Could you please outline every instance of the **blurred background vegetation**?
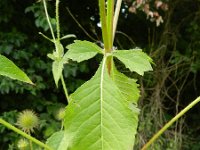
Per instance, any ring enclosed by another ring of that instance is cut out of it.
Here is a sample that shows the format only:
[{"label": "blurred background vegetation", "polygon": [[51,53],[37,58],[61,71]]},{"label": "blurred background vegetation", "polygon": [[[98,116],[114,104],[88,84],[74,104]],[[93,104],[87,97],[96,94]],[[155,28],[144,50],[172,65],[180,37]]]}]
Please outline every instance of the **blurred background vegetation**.
[{"label": "blurred background vegetation", "polygon": [[[117,48],[124,49],[129,49],[137,47],[141,48],[153,58],[155,64],[153,72],[146,73],[144,77],[137,76],[141,91],[139,107],[141,111],[135,150],[139,150],[153,134],[157,132],[162,126],[182,109],[199,95],[200,91],[200,79],[199,81],[200,70],[200,0],[164,0],[168,5],[168,11],[157,10],[165,22],[157,26],[153,21],[149,20],[144,12],[139,10],[135,14],[132,8],[133,0],[124,0],[119,20],[117,32],[114,44]],[[37,33],[41,32],[50,37],[49,27],[46,20],[42,3],[31,0],[27,1],[11,0],[1,0],[0,5],[0,53],[6,56],[15,62],[18,66],[24,70],[37,86],[32,86],[0,76],[0,116],[11,123],[16,124],[17,117],[20,112],[25,109],[32,109],[37,113],[40,119],[40,125],[33,135],[39,139],[44,140],[49,137],[52,133],[60,129],[61,123],[56,118],[56,112],[61,108],[67,105],[62,89],[61,85],[56,89],[52,76],[51,67],[51,60],[47,57],[47,53],[52,53],[54,46]],[[81,40],[88,40],[101,45],[101,30],[99,26],[98,1],[90,0],[79,0],[67,1],[61,0],[60,5],[61,35],[74,34]],[[200,105],[197,105],[168,130],[165,133],[151,148],[153,150],[200,150]],[[87,80],[91,78],[98,66],[99,60],[99,55],[90,61],[79,63],[71,62],[65,66],[64,73],[65,80],[70,93]],[[1,126],[0,127],[0,150],[10,149],[17,149],[16,144],[21,137]],[[55,25],[54,11],[54,1],[48,1],[48,8],[51,18],[52,25]],[[65,39],[62,44],[65,46],[73,42],[74,39]],[[123,72],[129,76],[136,77],[136,75],[125,70],[120,70]],[[151,10],[155,9],[153,0],[150,3]],[[80,24],[87,33],[87,34],[81,29]],[[121,64],[117,64],[119,69]]]}]

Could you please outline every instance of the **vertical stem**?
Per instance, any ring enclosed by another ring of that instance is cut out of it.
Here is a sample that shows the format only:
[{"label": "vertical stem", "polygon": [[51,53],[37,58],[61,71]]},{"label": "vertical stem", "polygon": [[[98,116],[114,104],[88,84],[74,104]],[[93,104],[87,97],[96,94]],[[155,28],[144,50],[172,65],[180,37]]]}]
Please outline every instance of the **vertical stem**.
[{"label": "vertical stem", "polygon": [[112,44],[113,44],[115,36],[116,28],[117,28],[117,24],[119,16],[119,14],[121,6],[122,0],[117,0],[117,4],[116,5],[114,18],[113,25],[113,37]]},{"label": "vertical stem", "polygon": [[60,27],[59,14],[59,0],[56,0],[56,23],[57,35],[57,39],[60,40]]},{"label": "vertical stem", "polygon": [[30,150],[33,150],[32,143],[31,139],[30,141],[29,139]]},{"label": "vertical stem", "polygon": [[52,26],[50,22],[49,16],[48,13],[46,4],[46,0],[43,0],[43,3],[44,7],[47,20],[47,21],[49,25],[50,29],[54,42],[56,41],[55,38]]},{"label": "vertical stem", "polygon": [[[30,141],[29,139],[30,150],[33,150],[32,143],[31,139]],[[30,130],[29,132],[28,130],[28,135],[32,136],[31,135]]]},{"label": "vertical stem", "polygon": [[114,0],[108,0],[107,3],[107,24],[108,38],[108,47],[109,51],[107,52],[111,52],[112,50],[112,46],[113,48],[112,44],[113,38],[113,22],[114,8]]},{"label": "vertical stem", "polygon": [[159,136],[166,130],[176,121],[182,116],[190,109],[194,106],[199,102],[200,102],[200,97],[197,98],[193,101],[186,107],[173,118],[166,124],[165,123],[164,127],[159,130],[147,143],[143,146],[141,150],[146,150]]},{"label": "vertical stem", "polygon": [[103,41],[105,49],[105,52],[109,51],[108,36],[107,23],[106,19],[105,4],[105,0],[99,0],[99,6],[100,16],[100,20],[101,24],[102,32]]},{"label": "vertical stem", "polygon": [[63,74],[61,74],[61,80],[64,92],[68,103],[69,103],[69,97],[68,93],[65,82],[63,76]]},{"label": "vertical stem", "polygon": [[[112,51],[112,47],[113,47],[112,43],[113,39],[113,23],[114,7],[114,0],[107,0],[107,13],[106,17],[107,25],[107,33],[108,45],[108,49],[105,49],[105,56],[106,54],[107,53],[111,53]],[[112,57],[108,57],[107,62],[106,62],[107,64],[108,72],[110,75],[110,73],[112,66]]]},{"label": "vertical stem", "polygon": [[30,140],[42,147],[43,147],[48,150],[52,150],[49,146],[45,144],[31,136],[17,128],[12,125],[1,118],[0,119],[0,124],[1,124],[12,130],[17,133]]}]

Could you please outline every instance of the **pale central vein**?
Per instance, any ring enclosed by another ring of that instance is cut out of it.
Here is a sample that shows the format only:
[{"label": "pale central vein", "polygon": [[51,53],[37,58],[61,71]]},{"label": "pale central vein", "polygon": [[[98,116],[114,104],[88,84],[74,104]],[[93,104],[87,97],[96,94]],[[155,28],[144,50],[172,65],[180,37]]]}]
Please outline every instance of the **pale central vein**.
[{"label": "pale central vein", "polygon": [[102,115],[103,111],[102,113],[103,109],[102,106],[103,108],[102,104],[103,106],[103,85],[104,75],[104,71],[106,64],[105,66],[106,62],[106,58],[105,55],[103,60],[101,73],[100,86],[100,112],[101,116],[100,119],[101,123],[99,124],[101,124],[100,128],[101,136],[101,146],[103,150],[103,139],[102,128],[103,126],[102,117],[103,119]]}]

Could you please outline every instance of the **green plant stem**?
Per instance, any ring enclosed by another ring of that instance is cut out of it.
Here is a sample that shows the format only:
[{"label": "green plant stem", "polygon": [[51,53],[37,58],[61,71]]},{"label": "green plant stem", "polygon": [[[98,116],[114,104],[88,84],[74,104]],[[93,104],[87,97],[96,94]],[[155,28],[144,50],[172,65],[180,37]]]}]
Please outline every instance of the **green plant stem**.
[{"label": "green plant stem", "polygon": [[182,116],[190,109],[194,106],[199,102],[200,102],[200,97],[198,97],[193,101],[186,107],[173,118],[167,123],[164,125],[164,127],[159,130],[147,143],[143,146],[141,150],[146,150],[159,136],[166,130],[176,121]]},{"label": "green plant stem", "polygon": [[30,141],[29,139],[30,150],[33,150],[32,143],[31,139]]},{"label": "green plant stem", "polygon": [[108,40],[109,42],[108,37],[108,33],[107,29],[108,31],[107,26],[106,16],[105,7],[105,0],[99,0],[99,4],[100,18],[101,25],[102,31],[103,42],[104,44],[105,52],[106,54],[109,50],[109,47]]},{"label": "green plant stem", "polygon": [[36,139],[28,134],[15,127],[1,118],[0,119],[0,124],[1,124],[12,130],[17,133],[28,139],[42,147],[48,150],[52,150],[49,146]]},{"label": "green plant stem", "polygon": [[47,20],[47,21],[49,25],[50,29],[53,39],[54,43],[56,41],[55,37],[51,23],[49,17],[46,4],[46,0],[43,0],[43,3],[44,7]]},{"label": "green plant stem", "polygon": [[61,80],[64,92],[68,103],[69,103],[69,96],[66,86],[62,73],[61,76]]},{"label": "green plant stem", "polygon": [[42,33],[40,32],[38,33],[46,39],[54,43],[54,41]]},{"label": "green plant stem", "polygon": [[[32,141],[30,139],[29,142],[30,150],[33,150]],[[31,136],[30,130],[29,132],[28,130],[27,134]]]},{"label": "green plant stem", "polygon": [[59,14],[59,0],[56,0],[56,23],[57,35],[57,39],[60,40],[60,27]]},{"label": "green plant stem", "polygon": [[[30,150],[33,150],[32,143],[31,139],[30,141],[29,139]],[[29,130],[28,135],[32,136],[31,135],[30,131]]]},{"label": "green plant stem", "polygon": [[113,22],[114,8],[114,0],[108,0],[107,3],[107,19],[106,17],[107,21],[107,25],[108,37],[108,52],[111,52],[112,50],[113,45],[112,47],[112,45],[113,41],[112,43],[113,39]]},{"label": "green plant stem", "polygon": [[113,33],[112,44],[112,46],[114,41],[115,35],[115,34],[117,26],[118,18],[119,18],[119,14],[121,6],[122,0],[117,0],[115,11],[113,22],[113,31],[112,35]]}]

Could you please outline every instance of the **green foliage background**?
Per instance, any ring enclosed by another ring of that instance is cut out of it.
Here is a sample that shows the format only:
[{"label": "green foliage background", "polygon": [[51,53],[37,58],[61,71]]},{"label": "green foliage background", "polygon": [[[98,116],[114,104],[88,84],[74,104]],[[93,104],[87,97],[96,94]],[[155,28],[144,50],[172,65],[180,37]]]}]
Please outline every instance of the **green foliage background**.
[{"label": "green foliage background", "polygon": [[[166,121],[170,119],[193,99],[199,96],[200,90],[199,72],[200,68],[200,1],[198,0],[169,0],[169,11],[161,13],[164,19],[164,24],[158,27],[153,23],[146,19],[146,16],[141,12],[134,14],[129,13],[125,3],[122,6],[124,10],[119,19],[118,30],[114,45],[120,49],[128,49],[140,47],[146,51],[153,59],[155,64],[153,72],[146,74],[144,78],[140,78],[141,90],[140,107],[141,109],[139,131],[137,138],[136,150],[140,148]],[[42,140],[47,138],[54,132],[59,130],[60,124],[55,118],[55,111],[66,104],[65,98],[60,85],[57,90],[52,77],[51,66],[51,60],[45,55],[53,50],[53,46],[37,33],[40,32],[50,35],[43,8],[41,3],[37,3],[32,0],[27,1],[7,0],[1,0],[0,5],[0,53],[4,55],[15,62],[19,67],[23,69],[37,86],[31,86],[0,76],[0,116],[12,123],[16,123],[17,115],[19,111],[26,109],[33,109],[39,114],[41,121],[41,125],[34,135]],[[97,25],[99,22],[97,1],[89,0],[75,0],[71,1],[61,1],[60,5],[61,31],[61,35],[74,34],[81,40],[85,39],[93,42],[100,43],[101,37],[100,29]],[[190,149],[195,150],[200,149],[200,142],[199,131],[200,122],[198,105],[180,120],[169,130],[153,145],[152,149],[158,150],[163,149],[175,150]],[[94,75],[94,71],[98,68],[99,56],[97,55],[94,59],[78,64],[70,61],[70,65],[66,66],[64,72],[66,83],[70,93],[74,91],[79,86]],[[15,144],[20,137],[0,125],[0,149],[16,149]],[[69,14],[66,8],[67,6],[79,22],[96,41],[91,39],[82,31]],[[54,2],[49,0],[48,7],[51,17],[51,21],[55,26],[54,11]],[[72,39],[68,39],[63,42],[64,47],[72,42]],[[137,76],[125,70],[120,70],[129,76]],[[123,64],[118,64],[116,68],[121,69]]]}]

